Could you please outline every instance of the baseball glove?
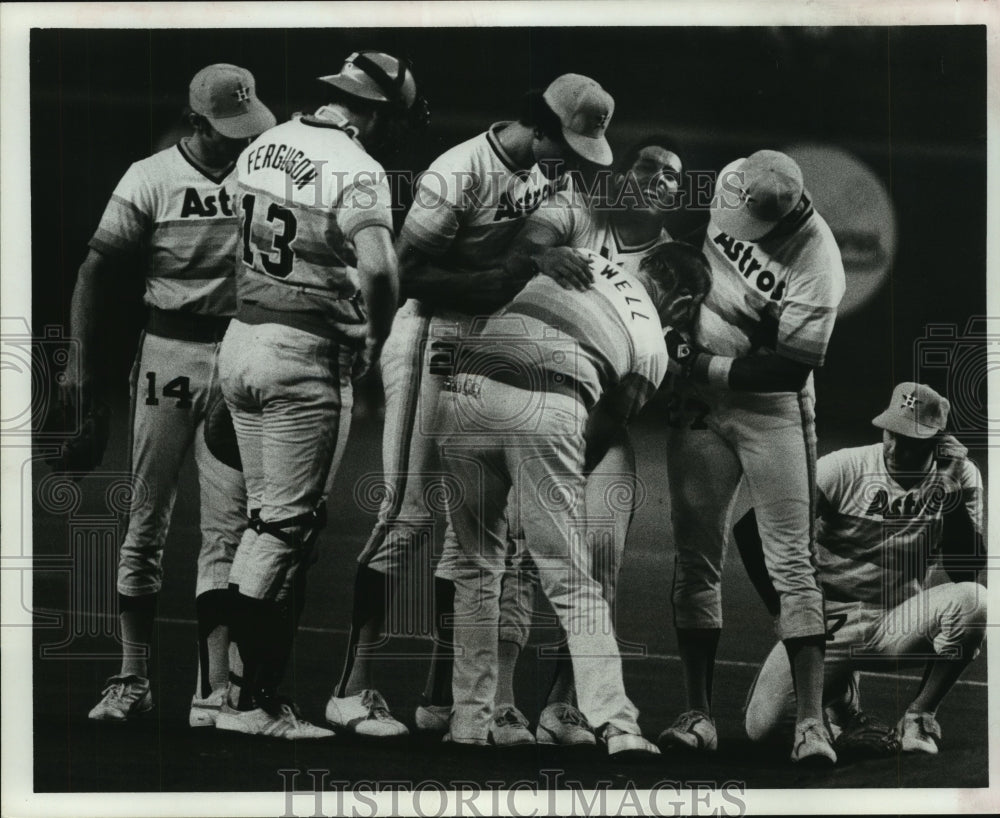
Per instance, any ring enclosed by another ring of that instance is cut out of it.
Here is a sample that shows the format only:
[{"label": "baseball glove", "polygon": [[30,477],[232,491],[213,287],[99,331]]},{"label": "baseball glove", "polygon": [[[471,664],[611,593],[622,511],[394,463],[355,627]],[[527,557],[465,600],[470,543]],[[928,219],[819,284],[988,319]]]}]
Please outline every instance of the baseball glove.
[{"label": "baseball glove", "polygon": [[242,462],[231,415],[221,393],[217,393],[207,409],[204,427],[204,436],[206,444],[211,454],[224,464],[234,469],[242,471]]},{"label": "baseball glove", "polygon": [[893,756],[901,751],[901,744],[896,729],[860,711],[851,718],[832,745],[839,758],[854,760]]},{"label": "baseball glove", "polygon": [[102,462],[110,434],[111,409],[104,401],[92,401],[81,417],[78,428],[76,428],[76,414],[71,404],[59,404],[55,409],[53,422],[63,429],[70,430],[67,434],[67,439],[62,442],[58,453],[46,458],[45,461],[53,471],[84,474],[98,467]]}]

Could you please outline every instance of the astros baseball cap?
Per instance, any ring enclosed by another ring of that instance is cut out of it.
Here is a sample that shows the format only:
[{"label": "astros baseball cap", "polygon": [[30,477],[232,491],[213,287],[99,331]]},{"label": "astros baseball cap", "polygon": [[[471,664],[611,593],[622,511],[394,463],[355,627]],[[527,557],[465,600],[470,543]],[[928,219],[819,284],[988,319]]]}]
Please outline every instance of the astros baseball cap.
[{"label": "astros baseball cap", "polygon": [[189,92],[189,104],[192,111],[207,118],[214,128],[224,136],[235,139],[253,138],[276,124],[276,118],[268,108],[256,97],[254,77],[248,70],[229,64],[212,64],[200,70],[191,81]]},{"label": "astros baseball cap", "polygon": [[801,170],[796,162],[786,154],[772,150],[762,150],[727,165],[719,174],[711,207],[712,219],[723,232],[737,239],[754,242],[766,235],[799,203],[804,191],[804,183]]},{"label": "astros baseball cap", "polygon": [[583,158],[593,163],[604,166],[610,165],[613,159],[613,152],[604,134],[614,111],[614,100],[596,81],[585,76],[570,73],[559,76],[544,90],[543,99],[560,120],[564,138],[571,148]]},{"label": "astros baseball cap", "polygon": [[928,386],[912,382],[903,382],[895,387],[888,408],[871,421],[874,426],[908,437],[923,439],[930,438],[942,431],[946,427],[950,406],[949,401]]}]

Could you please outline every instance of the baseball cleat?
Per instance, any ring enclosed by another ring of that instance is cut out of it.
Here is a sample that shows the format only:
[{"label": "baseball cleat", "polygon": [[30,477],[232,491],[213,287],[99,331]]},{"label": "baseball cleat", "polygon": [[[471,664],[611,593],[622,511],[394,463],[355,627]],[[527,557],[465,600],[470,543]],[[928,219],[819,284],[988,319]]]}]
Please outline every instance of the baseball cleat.
[{"label": "baseball cleat", "polygon": [[602,732],[601,739],[607,750],[608,756],[620,760],[634,759],[639,760],[660,754],[659,748],[640,734],[626,732],[615,726],[608,724]]},{"label": "baseball cleat", "polygon": [[430,704],[418,706],[415,712],[415,723],[418,731],[436,733],[448,733],[452,705],[438,705]]},{"label": "baseball cleat", "polygon": [[806,718],[796,724],[793,748],[791,755],[791,760],[798,763],[805,762],[823,764],[834,764],[838,761],[836,753],[831,745],[828,732],[821,720],[814,718]]},{"label": "baseball cleat", "polygon": [[307,739],[321,739],[334,736],[334,732],[325,728],[314,725],[300,717],[294,704],[282,702],[276,713],[272,714],[262,708],[245,711],[234,710],[227,702],[220,710],[215,725],[218,730],[290,740]]},{"label": "baseball cleat", "polygon": [[192,697],[189,713],[189,727],[214,727],[221,708],[227,700],[228,687],[220,687],[213,690],[208,697],[202,698],[196,695]]},{"label": "baseball cleat", "polygon": [[380,738],[387,738],[407,735],[409,731],[405,725],[393,717],[385,700],[379,692],[373,689],[367,689],[355,695],[341,698],[332,695],[328,702],[325,711],[326,721],[335,727],[360,736]]},{"label": "baseball cleat", "polygon": [[713,720],[707,713],[699,710],[691,710],[680,715],[671,727],[664,730],[658,737],[657,744],[664,749],[679,749],[699,751],[716,751],[718,746],[718,739],[717,730]]},{"label": "baseball cleat", "polygon": [[587,720],[577,708],[569,704],[557,702],[546,706],[540,715],[536,731],[537,744],[569,746],[596,745],[596,737]]},{"label": "baseball cleat", "polygon": [[938,744],[942,738],[940,726],[933,714],[925,712],[906,711],[897,726],[901,744],[901,749],[905,752],[920,752],[930,754],[937,754],[939,749]]},{"label": "baseball cleat", "polygon": [[519,710],[512,705],[504,705],[498,709],[490,726],[489,736],[494,746],[506,747],[535,744],[535,737],[530,731],[527,720]]},{"label": "baseball cleat", "polygon": [[89,719],[108,721],[124,721],[148,712],[153,708],[153,703],[148,679],[133,675],[109,677],[102,693],[102,699],[88,714]]}]

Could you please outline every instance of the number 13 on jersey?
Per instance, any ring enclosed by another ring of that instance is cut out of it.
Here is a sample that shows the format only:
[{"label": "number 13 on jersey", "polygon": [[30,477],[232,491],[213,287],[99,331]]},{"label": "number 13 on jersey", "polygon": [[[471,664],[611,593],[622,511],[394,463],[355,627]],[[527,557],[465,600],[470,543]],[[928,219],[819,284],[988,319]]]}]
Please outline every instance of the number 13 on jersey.
[{"label": "number 13 on jersey", "polygon": [[[268,206],[264,222],[270,229],[270,242],[267,246],[267,237],[253,230],[253,221],[256,198],[254,194],[246,193],[242,199],[243,221],[242,229],[243,249],[243,261],[250,266],[276,278],[283,279],[291,273],[294,261],[294,251],[291,245],[297,233],[297,221],[294,214],[288,209],[272,201]],[[259,256],[259,264],[254,262]]]}]

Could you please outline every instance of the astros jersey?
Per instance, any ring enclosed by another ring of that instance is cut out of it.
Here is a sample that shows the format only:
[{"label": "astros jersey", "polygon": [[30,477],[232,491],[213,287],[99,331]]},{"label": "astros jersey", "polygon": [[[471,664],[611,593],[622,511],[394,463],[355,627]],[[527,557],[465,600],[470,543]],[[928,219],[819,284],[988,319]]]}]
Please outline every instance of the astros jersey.
[{"label": "astros jersey", "polygon": [[636,273],[643,258],[655,247],[671,241],[669,233],[665,230],[652,240],[638,246],[628,246],[620,237],[609,214],[605,212],[594,212],[589,208],[581,195],[573,191],[562,191],[530,216],[531,225],[550,237],[553,245],[592,250],[632,274]]},{"label": "astros jersey", "polygon": [[385,171],[352,136],[330,121],[317,116],[307,116],[279,125],[264,133],[241,154],[235,167],[236,205],[240,223],[239,274],[237,280],[240,320],[246,323],[283,323],[325,336],[336,337],[338,326],[364,323],[365,318],[357,302],[358,286],[352,240],[361,229],[375,225],[392,231],[391,198]]},{"label": "astros jersey", "polygon": [[836,317],[836,311],[845,289],[845,278],[840,252],[831,231],[820,215],[810,205],[796,225],[790,225],[790,231],[761,242],[739,241],[721,231],[712,219],[709,224],[703,250],[711,266],[712,286],[700,310],[695,333],[697,344],[711,353],[735,357],[774,352],[813,367],[822,366]]},{"label": "astros jersey", "polygon": [[439,261],[442,266],[454,269],[484,270],[497,266],[527,216],[537,209],[542,202],[558,190],[566,190],[570,184],[566,176],[555,182],[546,179],[537,165],[529,170],[519,170],[501,146],[497,135],[507,123],[496,123],[486,132],[454,147],[437,158],[421,177],[414,194],[414,203],[404,223],[403,232],[416,247]]},{"label": "astros jersey", "polygon": [[964,502],[975,527],[981,534],[983,521],[981,476],[975,464],[966,459],[956,479],[960,485],[945,484],[950,490],[943,499],[936,478],[936,465],[921,483],[905,491],[888,473],[884,463],[883,444],[838,450],[819,459],[817,472],[819,503],[817,566],[827,599],[832,602],[856,600],[893,607],[914,594],[928,567],[928,561],[940,546],[943,527],[943,512],[956,502]]},{"label": "astros jersey", "polygon": [[231,169],[213,177],[198,167],[183,145],[179,143],[130,166],[115,189],[89,246],[108,256],[136,250],[145,254],[146,304],[165,310],[175,310],[208,315],[232,315],[236,305],[234,282],[233,257],[237,242],[236,223],[231,195]]},{"label": "astros jersey", "polygon": [[490,338],[487,349],[490,377],[504,381],[506,372],[519,373],[536,368],[538,376],[537,383],[513,383],[526,388],[550,389],[554,384],[573,389],[589,410],[606,391],[617,390],[611,409],[626,420],[634,416],[659,386],[666,372],[667,355],[658,314],[641,281],[595,254],[590,254],[596,281],[587,291],[567,291],[548,276],[535,276],[502,312],[488,319],[481,328],[481,336]]}]

